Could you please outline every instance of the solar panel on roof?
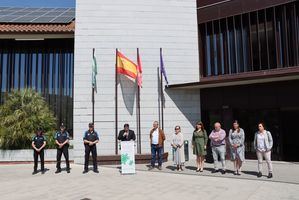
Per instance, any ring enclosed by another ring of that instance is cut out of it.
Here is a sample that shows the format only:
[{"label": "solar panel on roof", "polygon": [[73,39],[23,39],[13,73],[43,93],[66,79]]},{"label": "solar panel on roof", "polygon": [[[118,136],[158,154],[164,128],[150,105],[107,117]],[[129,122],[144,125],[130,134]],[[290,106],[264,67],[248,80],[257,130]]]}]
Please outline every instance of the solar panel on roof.
[{"label": "solar panel on roof", "polygon": [[72,21],[73,17],[59,17],[61,16],[58,17],[52,21],[50,22],[54,23],[63,21],[67,22],[68,21]]},{"label": "solar panel on roof", "polygon": [[51,21],[52,19],[53,21],[53,17],[39,17],[35,19],[31,22],[35,22],[36,24],[36,22],[43,23],[47,23]]},{"label": "solar panel on roof", "polygon": [[29,16],[27,17],[17,18],[12,21],[13,22],[17,23],[18,22],[23,22],[24,20],[29,21],[31,21],[35,19],[37,17]]},{"label": "solar panel on roof", "polygon": [[0,23],[69,23],[74,20],[75,16],[75,9],[73,8],[25,8],[5,7],[0,7]]}]

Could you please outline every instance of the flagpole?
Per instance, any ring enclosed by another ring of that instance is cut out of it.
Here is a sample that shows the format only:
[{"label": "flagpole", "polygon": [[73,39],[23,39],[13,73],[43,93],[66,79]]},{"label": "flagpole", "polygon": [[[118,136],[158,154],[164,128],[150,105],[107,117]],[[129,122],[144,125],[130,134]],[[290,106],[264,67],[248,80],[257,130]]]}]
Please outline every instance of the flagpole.
[{"label": "flagpole", "polygon": [[[92,85],[92,122],[94,125],[94,112],[95,98],[95,93],[94,95],[95,91],[95,87],[93,83]],[[93,48],[93,55],[92,53],[93,58],[92,59],[94,63],[95,52],[95,48]],[[92,78],[94,78],[93,76]]]},{"label": "flagpole", "polygon": [[161,100],[161,96],[160,85],[160,67],[157,67],[157,78],[158,82],[157,83],[158,99],[158,110],[159,124],[161,124],[161,102],[160,104]]},{"label": "flagpole", "polygon": [[[140,87],[137,83],[137,108],[136,112],[137,116],[137,136],[138,134],[137,143],[137,153],[141,154],[141,130],[140,109]],[[137,48],[137,59],[139,59],[139,48]],[[137,82],[138,84],[138,81]]]},{"label": "flagpole", "polygon": [[118,63],[117,58],[117,54],[118,50],[116,47],[116,53],[115,57],[116,55],[115,70],[115,153],[117,156],[118,152],[118,142],[117,138],[118,132],[118,89],[117,85],[118,81],[117,66]]},{"label": "flagpole", "polygon": [[[162,73],[161,66],[160,67],[160,77],[161,79],[160,84],[160,88],[161,92],[160,90],[161,99],[160,97],[161,105],[161,126],[163,131],[164,129],[164,108],[163,104],[164,98],[163,83]],[[162,54],[162,48],[160,48],[160,57]]]}]

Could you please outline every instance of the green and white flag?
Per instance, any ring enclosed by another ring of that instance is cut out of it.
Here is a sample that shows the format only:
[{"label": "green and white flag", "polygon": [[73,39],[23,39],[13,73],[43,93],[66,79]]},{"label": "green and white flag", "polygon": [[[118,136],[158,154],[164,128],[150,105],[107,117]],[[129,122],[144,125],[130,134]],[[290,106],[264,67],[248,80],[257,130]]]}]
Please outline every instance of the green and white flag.
[{"label": "green and white flag", "polygon": [[96,93],[97,91],[97,84],[96,80],[97,70],[97,66],[96,57],[94,56],[94,52],[93,54],[92,69],[92,86],[94,89]]}]

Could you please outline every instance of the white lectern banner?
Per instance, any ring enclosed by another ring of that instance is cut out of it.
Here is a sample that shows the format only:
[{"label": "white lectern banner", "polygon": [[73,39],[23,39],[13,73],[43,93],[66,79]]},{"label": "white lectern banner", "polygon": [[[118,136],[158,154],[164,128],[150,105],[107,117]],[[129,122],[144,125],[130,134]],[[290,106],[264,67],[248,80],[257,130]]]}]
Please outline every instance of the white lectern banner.
[{"label": "white lectern banner", "polygon": [[121,170],[122,174],[135,174],[135,156],[134,141],[122,141],[121,144]]}]

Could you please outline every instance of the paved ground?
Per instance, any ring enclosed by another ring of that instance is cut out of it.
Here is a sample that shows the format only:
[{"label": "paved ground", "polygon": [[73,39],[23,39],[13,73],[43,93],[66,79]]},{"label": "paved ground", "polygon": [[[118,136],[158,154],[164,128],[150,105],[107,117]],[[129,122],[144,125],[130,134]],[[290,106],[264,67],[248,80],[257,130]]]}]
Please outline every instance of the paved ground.
[{"label": "paved ground", "polygon": [[[83,166],[79,165],[71,165],[72,169],[70,175],[64,171],[60,174],[54,174],[55,168],[55,164],[49,164],[45,166],[50,170],[43,174],[31,175],[32,169],[32,164],[14,165],[0,165],[0,200],[11,199],[100,199],[150,199],[182,199],[186,200],[193,199],[228,199],[233,200],[252,199],[250,200],[260,199],[264,200],[271,199],[299,199],[299,165],[276,163],[274,167],[275,171],[275,177],[274,181],[283,181],[279,182],[269,181],[265,178],[258,180],[247,180],[247,176],[255,179],[255,176],[248,174],[242,174],[241,178],[230,178],[234,175],[228,174],[223,177],[211,176],[209,171],[204,172],[204,175],[193,172],[191,162],[189,162],[190,166],[186,164],[189,169],[180,174],[175,173],[168,168],[172,167],[171,163],[166,163],[165,167],[162,172],[170,172],[168,173],[157,173],[156,170],[150,172],[146,171],[146,165],[137,165],[138,172],[134,175],[120,175],[119,170],[115,167],[99,167],[100,173],[96,174],[91,171],[83,176],[82,172]],[[255,163],[246,162],[248,166]],[[284,175],[288,178],[279,178]]]},{"label": "paved ground", "polygon": [[[226,161],[227,172],[224,176],[220,173],[213,174],[211,173],[214,168],[214,164],[205,163],[205,168],[204,172],[196,172],[196,165],[195,160],[191,160],[193,161],[186,162],[185,167],[183,172],[177,172],[175,167],[172,162],[168,162],[163,164],[163,170],[159,171],[158,169],[154,169],[155,172],[162,172],[173,173],[193,175],[203,176],[222,177],[230,178],[245,179],[264,181],[272,181],[277,182],[290,183],[299,184],[299,163],[281,162],[273,162],[273,172],[274,176],[271,180],[267,178],[268,173],[266,164],[264,161],[263,170],[263,178],[257,178],[257,160],[248,160],[243,164],[241,176],[235,176],[233,173],[233,163],[230,161]],[[142,171],[147,171],[149,166],[145,165],[137,165],[136,168]],[[108,167],[113,167],[112,165]]]}]

